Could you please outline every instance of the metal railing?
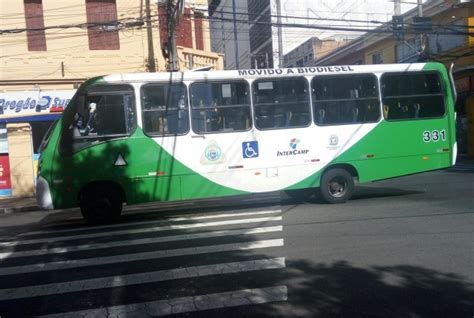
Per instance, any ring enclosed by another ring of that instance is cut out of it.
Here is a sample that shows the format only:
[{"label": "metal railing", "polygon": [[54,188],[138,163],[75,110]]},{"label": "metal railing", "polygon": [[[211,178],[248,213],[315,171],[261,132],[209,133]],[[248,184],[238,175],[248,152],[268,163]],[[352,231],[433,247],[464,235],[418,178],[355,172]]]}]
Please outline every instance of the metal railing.
[{"label": "metal railing", "polygon": [[197,68],[210,67],[211,70],[224,70],[224,56],[223,54],[205,51],[188,48],[180,46],[177,46],[177,50],[179,63],[179,69],[182,71],[192,70]]}]

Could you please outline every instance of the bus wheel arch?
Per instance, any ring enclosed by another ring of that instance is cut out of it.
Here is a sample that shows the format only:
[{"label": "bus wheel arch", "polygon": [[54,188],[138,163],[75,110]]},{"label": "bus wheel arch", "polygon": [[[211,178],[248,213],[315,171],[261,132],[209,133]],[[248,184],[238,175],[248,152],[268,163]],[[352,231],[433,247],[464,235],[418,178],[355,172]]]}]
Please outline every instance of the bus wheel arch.
[{"label": "bus wheel arch", "polygon": [[325,169],[321,176],[319,192],[321,198],[326,202],[331,204],[344,203],[352,197],[355,189],[355,184],[354,179],[358,179],[358,174],[356,169],[352,165],[346,164],[336,164],[330,166]]},{"label": "bus wheel arch", "polygon": [[111,222],[118,218],[122,212],[123,204],[126,200],[126,195],[122,187],[118,183],[107,181],[96,181],[85,185],[81,190],[78,196],[78,200],[81,213],[84,218],[89,223],[95,224]]}]

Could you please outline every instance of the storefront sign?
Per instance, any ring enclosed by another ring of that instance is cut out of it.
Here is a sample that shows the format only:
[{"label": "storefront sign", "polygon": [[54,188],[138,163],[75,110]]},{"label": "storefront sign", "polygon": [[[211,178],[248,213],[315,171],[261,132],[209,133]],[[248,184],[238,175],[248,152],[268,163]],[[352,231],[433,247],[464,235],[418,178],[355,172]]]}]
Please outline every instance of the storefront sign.
[{"label": "storefront sign", "polygon": [[10,174],[9,155],[7,154],[0,154],[0,196],[10,196],[11,194],[11,185]]},{"label": "storefront sign", "polygon": [[59,91],[34,91],[12,92],[0,93],[0,115],[19,115],[39,113],[62,112],[68,104],[76,90],[63,90]]}]

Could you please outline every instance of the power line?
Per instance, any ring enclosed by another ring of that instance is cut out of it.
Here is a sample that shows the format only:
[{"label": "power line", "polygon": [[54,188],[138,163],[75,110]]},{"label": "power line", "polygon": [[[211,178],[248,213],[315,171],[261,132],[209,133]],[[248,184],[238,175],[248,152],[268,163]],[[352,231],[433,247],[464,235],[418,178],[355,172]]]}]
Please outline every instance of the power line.
[{"label": "power line", "polygon": [[[236,22],[245,23],[251,25],[269,25],[275,27],[297,28],[323,30],[372,33],[392,33],[391,24],[384,22],[374,21],[320,18],[312,18],[293,16],[280,16],[293,19],[338,22],[369,23],[381,25],[379,28],[373,29],[360,26],[351,26],[312,24],[288,23],[283,23],[256,21],[219,17],[202,16],[201,18],[211,21]],[[101,28],[105,31],[109,30],[114,31],[127,28],[142,27],[147,21],[138,17],[128,17],[120,19],[98,23],[89,23],[67,24],[47,26],[40,28],[21,28],[0,30],[0,35],[7,34],[20,33],[30,31],[43,31],[57,29],[66,29],[71,28],[88,29]],[[448,25],[432,25],[435,30],[425,33],[446,34],[454,34],[474,36],[474,32],[470,32],[451,30],[454,28],[469,30],[469,25]],[[412,30],[407,28],[402,31],[409,33],[416,33]],[[404,23],[404,26],[412,27],[416,24],[410,23]],[[194,18],[194,14],[183,14],[189,18]],[[237,15],[255,16],[255,14],[249,14],[240,13]],[[164,15],[150,15],[150,18],[159,17]],[[274,15],[270,15],[271,18],[277,18],[278,16]],[[206,12],[202,10],[194,10],[198,12]]]},{"label": "power line", "polygon": [[[460,26],[458,25],[448,25],[444,27],[452,31],[448,34],[461,35],[463,34],[451,29]],[[139,26],[131,28],[123,28],[119,31],[128,31],[139,30],[143,28],[140,24]],[[66,36],[60,36],[54,37],[48,36],[48,40],[62,39]],[[230,37],[230,33],[234,30],[230,29],[223,29]],[[81,34],[69,33],[75,36],[87,36],[87,34]],[[248,34],[246,30],[238,31],[238,34]],[[287,34],[293,32],[298,32],[299,35],[301,31],[293,31],[287,30],[286,32]],[[209,31],[209,28],[196,28],[205,31]],[[433,31],[432,34],[444,34],[437,31]],[[265,36],[257,36],[257,38],[268,38]],[[15,42],[3,42],[3,44],[10,44]],[[350,28],[351,32],[355,30],[362,31],[358,29],[354,29]],[[392,31],[388,30],[385,30],[387,31],[382,33],[388,33]],[[58,32],[61,32],[62,29],[58,29]],[[306,25],[302,25],[302,27],[306,28]],[[154,22],[158,22],[158,20],[153,20]],[[312,29],[310,26],[306,29]],[[239,39],[242,42],[247,41]],[[333,25],[334,28],[338,25]],[[347,30],[346,28],[343,29]],[[23,43],[25,42],[21,41]]]},{"label": "power line", "polygon": [[[299,20],[316,21],[344,22],[347,23],[361,23],[368,24],[389,25],[390,23],[388,22],[373,20],[344,19],[330,18],[305,17],[298,16],[278,15],[274,15],[270,14],[269,17],[272,18],[283,18]],[[260,22],[253,20],[244,20],[240,19],[239,22],[251,24],[262,24],[265,22]],[[213,17],[209,17],[209,20],[217,20],[228,21],[233,19],[228,18],[224,18],[212,16]],[[251,17],[253,16],[258,17],[260,14],[246,13],[237,13],[240,15]],[[419,25],[415,23],[404,22],[404,25],[411,27]],[[464,29],[470,28],[470,25],[460,25],[456,27]],[[431,24],[433,27],[437,27],[441,28],[447,25]],[[227,11],[223,13],[231,14],[233,12]],[[286,23],[282,23],[283,25]]]},{"label": "power line", "polygon": [[[28,29],[26,28],[20,29],[0,30],[0,34],[4,31],[14,31],[3,33],[13,35],[33,30],[47,30],[50,32],[57,31],[58,36],[53,38],[48,35],[48,40],[58,40],[72,37],[62,33],[60,37],[59,32],[72,28],[87,29],[101,28],[102,30],[121,31],[123,32],[143,29],[146,20],[132,17],[129,17],[102,23],[85,23],[51,26],[38,29]],[[369,29],[362,27],[349,27],[337,24],[325,25],[312,25],[292,23],[256,22],[249,22],[248,19],[232,19],[209,17],[200,17],[212,21],[230,22],[237,21],[243,24],[270,26],[270,27],[281,26],[289,29],[294,28],[312,30],[327,30],[345,32],[361,32],[384,35],[393,32],[390,25],[384,22],[376,21],[371,21],[375,24],[383,24],[377,29]],[[445,35],[474,35],[474,33],[468,32],[464,32],[457,30],[468,28],[466,25],[433,25],[439,29],[426,33]],[[370,21],[362,20],[329,19],[319,18],[315,21],[350,22],[367,23]],[[152,15],[150,21],[157,24],[160,20],[160,15]],[[74,35],[74,37],[86,37],[88,33]],[[224,29],[229,36],[233,29]],[[307,20],[307,18],[293,16],[293,18]],[[238,34],[247,34],[246,30],[239,31]],[[250,14],[239,13],[236,15],[241,16],[245,15],[250,16]],[[193,15],[185,15],[189,19],[194,19]],[[70,49],[71,47],[59,49],[62,51]],[[207,31],[211,28],[200,28]],[[267,36],[260,36],[260,38],[267,38]],[[412,24],[406,24],[406,26],[412,26]],[[194,10],[198,12],[203,10]],[[441,56],[449,56],[447,55],[438,55]]]},{"label": "power line", "polygon": [[[47,26],[40,28],[27,28],[0,30],[0,35],[5,34],[9,34],[20,33],[30,31],[42,31],[58,29],[70,29],[74,28],[85,29],[100,29],[104,31],[116,31],[128,28],[139,28],[143,27],[144,19],[140,20],[139,18],[127,18],[123,19],[99,23],[87,23]],[[248,24],[265,26],[294,28],[303,29],[325,30],[368,33],[392,33],[391,25],[386,24],[381,27],[374,29],[363,27],[354,26],[350,27],[346,26],[330,25],[313,25],[294,23],[287,23],[265,22],[254,21]],[[469,32],[454,30],[452,28],[460,28],[469,30],[469,26],[464,25],[460,26],[447,25],[433,25],[434,29],[431,31],[424,33],[431,34],[458,35],[463,35],[474,36],[474,32]],[[223,21],[232,22],[235,20],[228,18],[204,17],[210,21]],[[413,29],[404,29],[403,31],[407,33],[416,33]],[[239,22],[248,22],[245,20],[236,20]],[[413,24],[404,24],[408,26]]]}]

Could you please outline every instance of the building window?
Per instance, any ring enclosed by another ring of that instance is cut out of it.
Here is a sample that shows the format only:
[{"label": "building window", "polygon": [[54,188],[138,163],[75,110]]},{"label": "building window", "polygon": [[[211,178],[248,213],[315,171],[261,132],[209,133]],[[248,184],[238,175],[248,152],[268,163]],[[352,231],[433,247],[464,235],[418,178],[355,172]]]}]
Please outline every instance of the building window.
[{"label": "building window", "polygon": [[421,48],[420,43],[420,38],[418,37],[414,37],[414,38],[407,40],[400,44],[396,45],[396,57],[397,63],[410,63],[415,62],[417,61],[419,57],[418,52]]},{"label": "building window", "polygon": [[44,27],[44,20],[43,13],[42,0],[24,0],[25,17],[27,30],[27,43],[29,51],[47,51],[45,34]]},{"label": "building window", "polygon": [[[428,46],[430,54],[441,54],[462,46],[465,45],[466,40],[466,36],[461,34],[460,35],[450,34],[428,34]],[[450,27],[455,30],[458,30],[464,26],[464,20],[459,20],[447,25],[447,27]]]},{"label": "building window", "polygon": [[383,62],[383,52],[381,51],[379,52],[377,52],[372,55],[372,64],[382,64]]},{"label": "building window", "polygon": [[119,37],[117,26],[117,12],[115,0],[86,0],[87,23],[89,24],[88,30],[89,48],[91,50],[120,50]]},{"label": "building window", "polygon": [[[193,48],[193,40],[192,25],[190,17],[191,15],[191,10],[188,8],[184,8],[184,15],[175,26],[175,38],[177,46],[182,46],[188,48]],[[167,7],[164,3],[160,3],[158,7],[159,24],[161,45],[162,47],[166,46],[166,42],[168,41],[168,32],[167,11]],[[200,28],[202,31],[202,24]]]},{"label": "building window", "polygon": [[253,58],[252,56],[253,63],[253,67],[257,69],[260,68],[273,68],[273,54],[272,43],[270,40],[268,44],[267,44],[257,51],[253,52]]}]

